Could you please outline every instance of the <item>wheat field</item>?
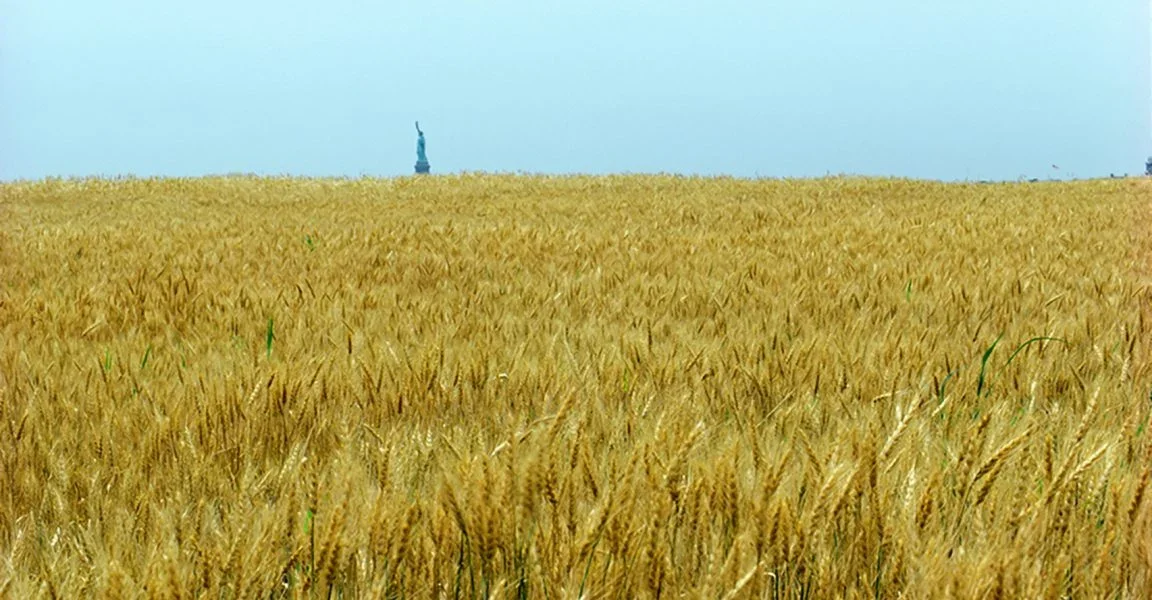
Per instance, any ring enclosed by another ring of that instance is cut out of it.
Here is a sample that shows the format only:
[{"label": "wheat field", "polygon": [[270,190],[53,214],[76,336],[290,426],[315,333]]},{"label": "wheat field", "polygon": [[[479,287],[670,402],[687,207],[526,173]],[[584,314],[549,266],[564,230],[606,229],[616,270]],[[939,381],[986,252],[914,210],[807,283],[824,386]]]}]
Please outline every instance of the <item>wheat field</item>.
[{"label": "wheat field", "polygon": [[1152,188],[1137,180],[974,185],[857,178],[763,181],[665,176],[557,177],[469,174],[395,179],[204,178],[51,180],[0,185],[0,597],[33,598],[1145,598],[1152,594],[1150,384]]}]

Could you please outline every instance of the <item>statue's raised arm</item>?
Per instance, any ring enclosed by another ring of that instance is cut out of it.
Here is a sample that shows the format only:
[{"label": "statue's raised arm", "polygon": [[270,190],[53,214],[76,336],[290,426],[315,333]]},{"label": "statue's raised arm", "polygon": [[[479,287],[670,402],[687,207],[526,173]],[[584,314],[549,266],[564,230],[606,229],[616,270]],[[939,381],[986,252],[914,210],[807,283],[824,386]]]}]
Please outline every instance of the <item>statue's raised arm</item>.
[{"label": "statue's raised arm", "polygon": [[418,120],[417,122],[416,120],[415,124],[418,135],[423,135],[423,133],[420,129]]}]

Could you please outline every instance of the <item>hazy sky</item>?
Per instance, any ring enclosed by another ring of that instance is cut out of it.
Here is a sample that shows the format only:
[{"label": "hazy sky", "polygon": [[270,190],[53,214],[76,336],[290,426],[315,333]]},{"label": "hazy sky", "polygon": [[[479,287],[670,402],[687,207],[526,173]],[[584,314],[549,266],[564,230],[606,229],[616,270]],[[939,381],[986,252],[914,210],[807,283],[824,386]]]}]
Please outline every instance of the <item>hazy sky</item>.
[{"label": "hazy sky", "polygon": [[0,179],[69,175],[194,175],[235,172],[312,175],[411,174],[415,160],[414,120],[421,120],[434,173],[465,171],[588,172],[670,172],[748,176],[806,176],[840,173],[955,179],[1092,176],[1139,172],[1152,149],[1152,97],[1149,0],[965,0],[649,1],[407,0],[403,1],[299,0],[0,0]]}]

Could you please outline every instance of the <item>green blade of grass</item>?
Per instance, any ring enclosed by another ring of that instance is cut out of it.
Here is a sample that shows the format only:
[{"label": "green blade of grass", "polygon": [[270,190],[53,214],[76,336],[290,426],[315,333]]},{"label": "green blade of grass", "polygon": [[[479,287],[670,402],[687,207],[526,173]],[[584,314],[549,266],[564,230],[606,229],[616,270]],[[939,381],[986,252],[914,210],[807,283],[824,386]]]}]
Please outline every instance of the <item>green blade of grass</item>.
[{"label": "green blade of grass", "polygon": [[1004,335],[1002,332],[984,352],[981,361],[981,366],[978,378],[976,394],[979,397],[986,386],[987,363],[991,355]]},{"label": "green blade of grass", "polygon": [[1006,368],[1022,350],[1026,349],[1030,345],[1034,343],[1046,341],[1055,341],[1067,344],[1067,341],[1063,339],[1054,337],[1039,336],[1030,339],[1018,346],[1009,357],[1005,365]]},{"label": "green blade of grass", "polygon": [[957,374],[959,370],[954,370],[949,372],[941,383],[939,387],[938,394],[938,404],[942,404],[944,401],[946,393],[946,387],[951,378]]}]

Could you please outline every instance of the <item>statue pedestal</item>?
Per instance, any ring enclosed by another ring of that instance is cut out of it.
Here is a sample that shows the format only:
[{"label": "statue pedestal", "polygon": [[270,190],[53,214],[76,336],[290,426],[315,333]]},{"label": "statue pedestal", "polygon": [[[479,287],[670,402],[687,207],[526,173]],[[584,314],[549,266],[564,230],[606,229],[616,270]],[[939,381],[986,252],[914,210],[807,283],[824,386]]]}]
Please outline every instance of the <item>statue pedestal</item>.
[{"label": "statue pedestal", "polygon": [[415,165],[415,174],[430,174],[430,163],[426,161],[418,161]]}]

